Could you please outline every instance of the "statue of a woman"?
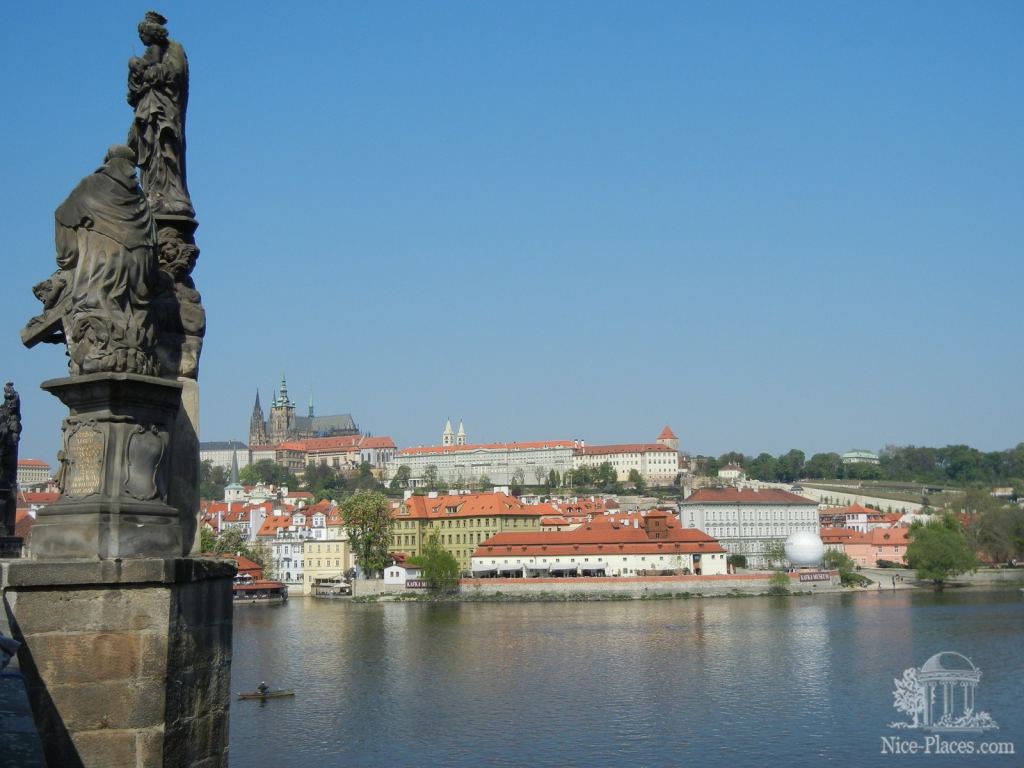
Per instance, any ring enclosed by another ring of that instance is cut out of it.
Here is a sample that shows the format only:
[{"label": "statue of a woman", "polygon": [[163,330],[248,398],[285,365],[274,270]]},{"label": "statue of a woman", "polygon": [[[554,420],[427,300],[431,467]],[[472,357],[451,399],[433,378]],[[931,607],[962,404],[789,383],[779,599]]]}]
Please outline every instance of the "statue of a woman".
[{"label": "statue of a woman", "polygon": [[140,39],[147,46],[143,56],[129,59],[128,102],[136,110],[127,143],[135,152],[141,172],[141,182],[154,215],[194,217],[194,211],[187,188],[185,157],[185,120],[189,86],[188,63],[184,50],[180,44],[168,38],[166,18],[151,10],[138,25]]}]

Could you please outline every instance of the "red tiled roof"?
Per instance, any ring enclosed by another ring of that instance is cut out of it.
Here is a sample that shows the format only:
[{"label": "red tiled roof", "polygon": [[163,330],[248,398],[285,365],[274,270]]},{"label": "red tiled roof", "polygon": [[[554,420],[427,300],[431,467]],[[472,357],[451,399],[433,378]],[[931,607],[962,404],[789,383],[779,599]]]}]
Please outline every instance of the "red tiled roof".
[{"label": "red tiled roof", "polygon": [[278,588],[279,589],[285,586],[282,582],[266,580],[255,580],[248,583],[235,583],[232,588],[235,591],[244,592]]},{"label": "red tiled roof", "polygon": [[313,438],[307,439],[304,444],[308,452],[338,450],[344,449],[349,450],[354,450],[358,448],[360,442],[363,438],[359,435]]},{"label": "red tiled roof", "polygon": [[[498,493],[481,493],[452,496],[440,496],[433,498],[422,496],[412,496],[403,503],[392,508],[392,517],[402,519],[466,518],[472,517],[513,516],[542,516],[546,512],[523,505],[514,497]],[[457,510],[453,514],[446,511],[452,506]],[[402,506],[408,511],[402,515]]]},{"label": "red tiled roof", "polygon": [[396,448],[395,444],[391,437],[384,436],[379,437],[366,437],[361,440],[360,444],[360,448],[366,448],[370,449],[379,448]]},{"label": "red tiled roof", "polygon": [[14,536],[26,539],[35,521],[35,517],[29,513],[27,509],[17,509],[15,523]]},{"label": "red tiled roof", "polygon": [[660,452],[670,453],[675,452],[670,447],[657,443],[652,444],[624,444],[578,447],[577,453],[583,455],[599,455],[625,453],[637,453]]},{"label": "red tiled roof", "polygon": [[31,504],[46,504],[55,503],[60,497],[59,492],[39,491],[35,492],[31,491],[18,492],[18,499],[24,503]]},{"label": "red tiled roof", "polygon": [[670,428],[667,424],[659,435],[657,439],[677,439],[677,437]]},{"label": "red tiled roof", "polygon": [[291,515],[268,515],[263,522],[257,535],[265,537],[270,536],[277,536],[277,528],[287,529],[293,525],[293,521]]},{"label": "red tiled roof", "polygon": [[796,504],[817,506],[817,502],[781,489],[766,489],[756,490],[748,488],[739,489],[735,488],[701,488],[693,492],[682,504],[696,504],[700,503],[711,504],[721,503],[726,504]]},{"label": "red tiled roof", "polygon": [[609,555],[653,552],[672,553],[723,553],[727,552],[716,539],[699,530],[679,528],[670,524],[665,531],[666,538],[650,538],[645,528],[601,526],[589,524],[570,531],[514,531],[498,533],[480,544],[474,552],[472,557],[503,556],[511,553],[531,555],[567,555],[588,554]]},{"label": "red tiled roof", "polygon": [[47,462],[40,459],[34,459],[30,458],[28,459],[19,459],[17,463],[17,467],[32,467],[45,468],[49,469],[50,466]]},{"label": "red tiled roof", "polygon": [[875,528],[850,540],[850,543],[857,544],[866,544],[877,547],[886,546],[906,546],[908,542],[907,534],[909,529],[905,528]]},{"label": "red tiled roof", "polygon": [[819,535],[823,543],[842,543],[853,539],[860,536],[860,532],[853,529],[845,528],[820,528]]},{"label": "red tiled roof", "polygon": [[225,555],[236,562],[237,570],[240,572],[246,572],[255,570],[262,571],[261,566],[257,563],[246,557],[238,554],[233,555]]}]

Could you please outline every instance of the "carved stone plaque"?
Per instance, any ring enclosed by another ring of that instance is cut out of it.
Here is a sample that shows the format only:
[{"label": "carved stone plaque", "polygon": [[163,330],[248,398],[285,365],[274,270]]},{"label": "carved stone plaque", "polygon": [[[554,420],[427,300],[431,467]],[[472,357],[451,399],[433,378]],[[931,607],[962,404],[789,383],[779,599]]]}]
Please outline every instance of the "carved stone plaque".
[{"label": "carved stone plaque", "polygon": [[124,483],[126,492],[138,500],[149,500],[166,494],[158,485],[158,475],[165,448],[164,440],[157,429],[138,426],[130,435],[126,448],[127,475]]},{"label": "carved stone plaque", "polygon": [[98,493],[102,490],[103,463],[105,442],[103,433],[94,428],[83,426],[67,437],[67,467],[63,493],[67,497],[82,497]]}]

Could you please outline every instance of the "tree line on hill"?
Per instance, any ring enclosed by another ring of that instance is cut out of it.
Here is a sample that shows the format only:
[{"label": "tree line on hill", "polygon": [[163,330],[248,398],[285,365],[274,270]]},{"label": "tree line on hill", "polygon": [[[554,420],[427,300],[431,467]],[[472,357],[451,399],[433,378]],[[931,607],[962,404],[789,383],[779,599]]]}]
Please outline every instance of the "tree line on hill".
[{"label": "tree line on hill", "polygon": [[[325,464],[308,463],[301,481],[286,468],[270,460],[262,460],[241,468],[238,481],[243,485],[250,486],[260,483],[297,490],[305,490],[313,493],[316,502],[326,498],[336,500],[363,490],[375,490],[381,488],[381,483],[373,476],[371,464],[365,462],[354,470],[338,470]],[[200,467],[200,497],[207,500],[222,500],[229,479],[228,472],[224,467],[216,466],[209,460],[204,460]]]},{"label": "tree line on hill", "polygon": [[801,478],[829,480],[875,480],[940,485],[966,486],[976,484],[1013,486],[1018,495],[1024,491],[1024,442],[1013,448],[1001,451],[984,452],[966,445],[952,445],[939,448],[911,446],[888,446],[880,452],[878,464],[862,463],[844,464],[839,453],[816,453],[807,461],[803,451],[795,449],[776,457],[764,452],[753,458],[732,450],[718,457],[695,456],[699,474],[715,476],[720,469],[731,463],[741,466],[748,478],[768,482],[793,482]]}]

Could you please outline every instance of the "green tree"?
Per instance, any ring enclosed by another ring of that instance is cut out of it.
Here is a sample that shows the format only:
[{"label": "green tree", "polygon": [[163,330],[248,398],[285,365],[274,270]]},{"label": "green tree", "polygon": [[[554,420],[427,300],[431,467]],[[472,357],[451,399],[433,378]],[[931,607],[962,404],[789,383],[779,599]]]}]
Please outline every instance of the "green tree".
[{"label": "green tree", "polygon": [[641,493],[646,489],[646,484],[643,477],[637,469],[634,468],[629,470],[628,482],[632,483],[636,491]]},{"label": "green tree", "polygon": [[777,461],[774,457],[767,453],[761,453],[754,459],[749,464],[746,470],[747,475],[753,479],[765,482],[774,482],[776,479],[777,465]]},{"label": "green tree", "polygon": [[538,486],[544,485],[547,477],[546,473],[543,466],[535,466],[533,472],[535,481]]},{"label": "green tree", "polygon": [[908,532],[907,560],[909,567],[916,571],[918,578],[931,580],[937,586],[941,587],[947,578],[966,572],[976,570],[977,564],[976,557],[969,547],[957,521],[953,515],[947,514],[938,519],[933,519],[926,523],[918,521],[911,526]]},{"label": "green tree", "polygon": [[837,453],[831,452],[814,454],[804,467],[804,475],[809,478],[826,479],[833,479],[838,477],[839,469],[841,465],[841,456]]},{"label": "green tree", "polygon": [[965,532],[968,542],[973,550],[982,552],[994,563],[1004,563],[1016,558],[1024,558],[1024,510],[1012,505],[999,504],[990,508],[975,513]]},{"label": "green tree", "polygon": [[216,535],[212,529],[206,525],[202,525],[200,528],[200,553],[214,553],[215,549]]},{"label": "green tree", "polygon": [[372,465],[368,462],[363,461],[351,476],[348,481],[348,485],[354,490],[378,490],[382,487],[381,484],[373,474]]},{"label": "green tree", "polygon": [[222,500],[224,496],[224,488],[228,481],[228,472],[222,467],[213,465],[212,461],[208,459],[201,462],[200,467],[200,498],[208,500]]},{"label": "green tree", "polygon": [[560,487],[561,479],[558,472],[552,468],[548,474],[546,483],[549,489],[554,489]]},{"label": "green tree", "polygon": [[719,460],[713,457],[697,456],[694,459],[697,474],[709,477],[716,477],[718,472],[724,465],[719,462]]},{"label": "green tree", "polygon": [[833,549],[826,551],[822,559],[822,567],[828,570],[836,570],[841,573],[846,572],[851,572],[855,570],[855,565],[852,559],[842,550]]},{"label": "green tree", "polygon": [[783,455],[778,457],[776,461],[776,479],[781,482],[786,482],[791,483],[799,479],[803,474],[805,463],[805,456],[804,452],[797,449],[793,449]]},{"label": "green tree", "polygon": [[769,578],[769,585],[768,594],[775,595],[789,595],[790,580],[786,573],[781,571],[777,571]]},{"label": "green tree", "polygon": [[606,461],[601,463],[597,468],[594,479],[597,485],[604,489],[611,489],[617,487],[618,483],[618,477],[617,472],[611,463]]},{"label": "green tree", "polygon": [[386,497],[375,491],[360,491],[344,501],[341,506],[343,520],[356,561],[365,576],[371,578],[382,572],[390,562],[389,553],[393,521],[390,512],[390,506]]},{"label": "green tree", "polygon": [[299,484],[295,476],[284,467],[271,460],[265,459],[248,465],[239,471],[240,482],[245,485],[254,485],[259,482],[277,486],[286,486],[290,488],[298,488]]},{"label": "green tree", "polygon": [[424,470],[423,477],[423,481],[428,490],[435,491],[439,489],[440,483],[440,477],[438,469],[436,465],[430,464]]},{"label": "green tree", "polygon": [[215,554],[234,555],[240,555],[251,560],[261,567],[264,578],[271,579],[275,578],[272,555],[268,546],[261,542],[251,542],[247,540],[242,529],[235,527],[227,528],[214,538],[211,531],[207,534],[208,529],[204,526],[203,538],[200,543],[203,551]]},{"label": "green tree", "polygon": [[423,544],[422,553],[409,559],[410,563],[421,568],[423,577],[430,593],[436,595],[454,592],[458,590],[459,582],[459,566],[455,557],[441,545],[438,532],[434,530]]},{"label": "green tree", "polygon": [[594,485],[594,475],[593,468],[586,465],[582,465],[575,469],[571,470],[571,486],[583,488]]},{"label": "green tree", "polygon": [[749,459],[742,453],[735,451],[729,451],[718,457],[716,470],[731,463],[737,464],[741,467],[745,466]]},{"label": "green tree", "polygon": [[345,488],[345,481],[336,470],[324,463],[319,464],[310,462],[306,467],[303,479],[304,488],[313,493],[318,501],[322,498],[332,498],[340,497]]},{"label": "green tree", "polygon": [[389,488],[394,491],[407,488],[411,477],[411,468],[404,464],[399,466],[389,484]]},{"label": "green tree", "polygon": [[482,474],[479,479],[477,484],[480,491],[483,492],[488,492],[493,488],[493,484],[490,477],[486,474]]},{"label": "green tree", "polygon": [[781,564],[785,562],[786,557],[784,543],[781,539],[772,539],[767,542],[765,546],[764,555],[769,567],[773,567],[777,563]]}]

